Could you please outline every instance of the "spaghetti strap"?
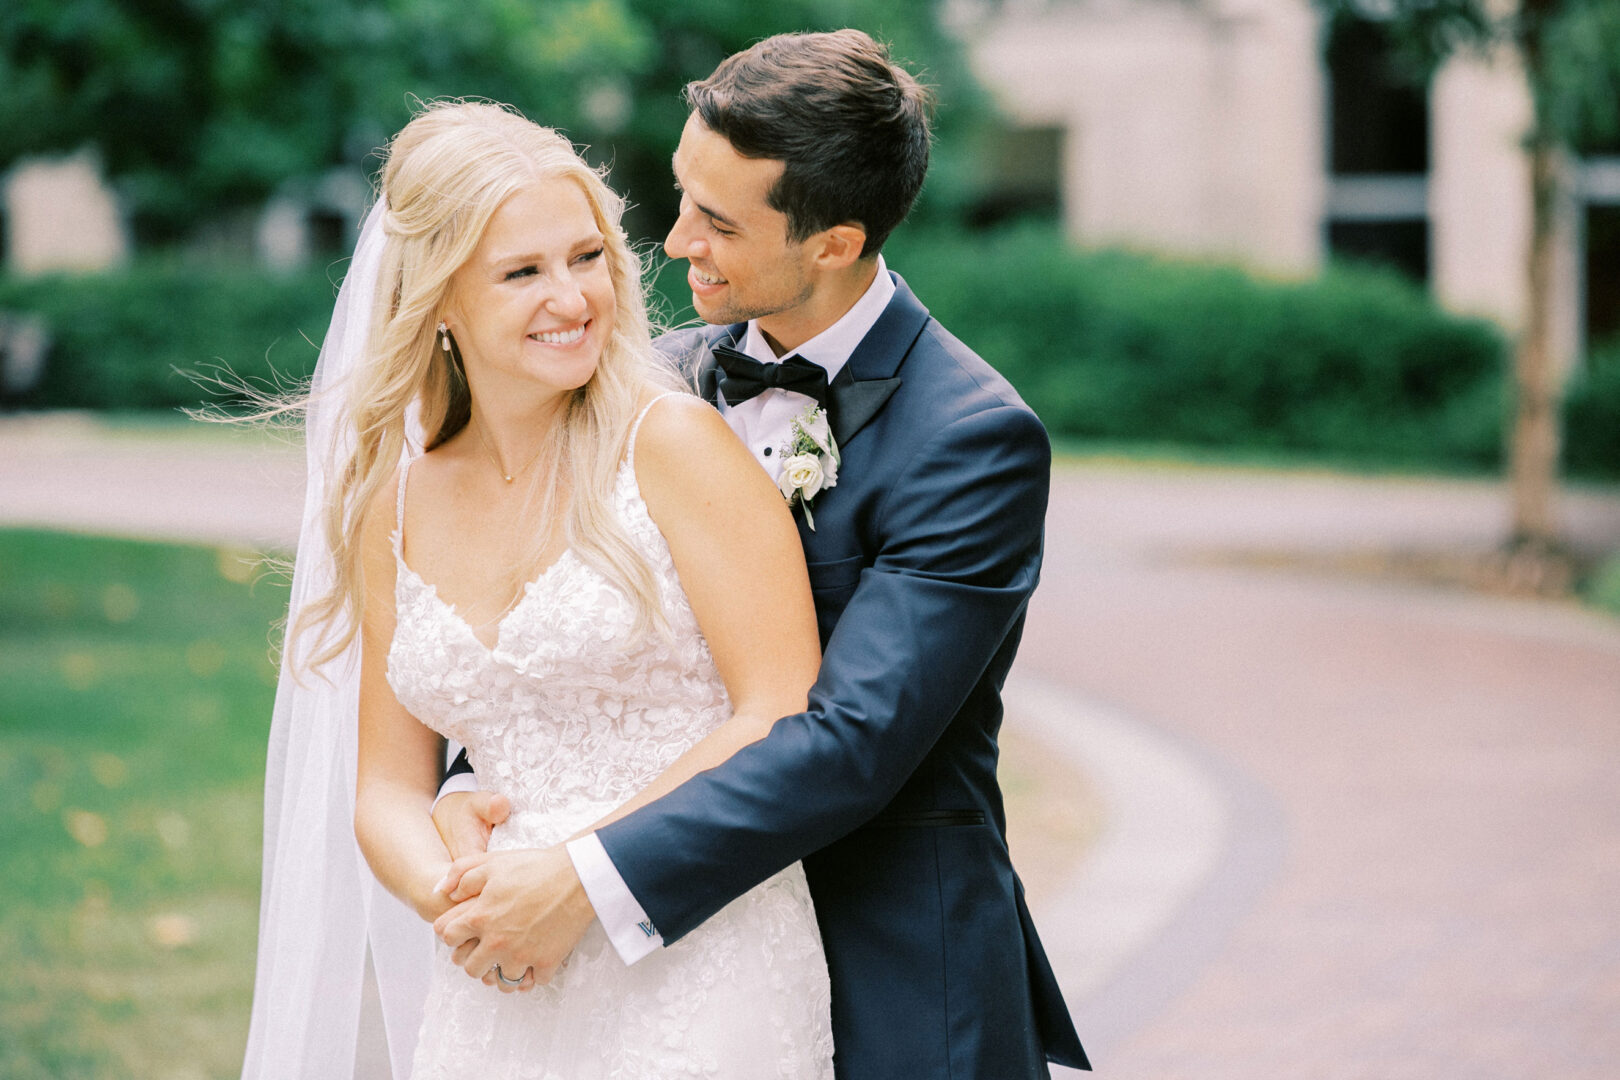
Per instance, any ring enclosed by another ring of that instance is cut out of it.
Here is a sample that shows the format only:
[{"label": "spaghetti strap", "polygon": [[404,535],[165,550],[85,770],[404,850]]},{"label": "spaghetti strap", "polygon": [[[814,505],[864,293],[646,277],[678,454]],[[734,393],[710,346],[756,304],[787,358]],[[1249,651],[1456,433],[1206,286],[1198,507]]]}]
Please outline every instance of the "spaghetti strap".
[{"label": "spaghetti strap", "polygon": [[400,465],[396,511],[396,524],[393,534],[394,553],[398,559],[403,560],[403,538],[406,480],[410,466],[415,459],[411,456],[407,455],[402,457]]},{"label": "spaghetti strap", "polygon": [[637,415],[632,424],[629,435],[625,458],[625,467],[633,470],[635,445],[640,426],[648,413],[655,404],[667,397],[680,395],[682,391],[665,391],[657,395],[644,406]]}]

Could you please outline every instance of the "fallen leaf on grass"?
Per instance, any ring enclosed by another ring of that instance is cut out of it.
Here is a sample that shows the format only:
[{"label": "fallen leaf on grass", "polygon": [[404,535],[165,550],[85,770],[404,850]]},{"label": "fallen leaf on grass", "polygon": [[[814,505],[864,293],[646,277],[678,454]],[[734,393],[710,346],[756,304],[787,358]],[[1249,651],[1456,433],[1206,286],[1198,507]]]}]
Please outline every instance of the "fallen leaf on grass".
[{"label": "fallen leaf on grass", "polygon": [[192,943],[196,939],[197,927],[195,921],[186,915],[175,913],[162,913],[151,918],[148,923],[148,935],[156,945],[166,948],[178,948]]},{"label": "fallen leaf on grass", "polygon": [[71,836],[84,847],[94,849],[105,843],[108,837],[108,829],[105,819],[100,815],[93,812],[80,810],[67,810],[64,815],[64,823]]}]

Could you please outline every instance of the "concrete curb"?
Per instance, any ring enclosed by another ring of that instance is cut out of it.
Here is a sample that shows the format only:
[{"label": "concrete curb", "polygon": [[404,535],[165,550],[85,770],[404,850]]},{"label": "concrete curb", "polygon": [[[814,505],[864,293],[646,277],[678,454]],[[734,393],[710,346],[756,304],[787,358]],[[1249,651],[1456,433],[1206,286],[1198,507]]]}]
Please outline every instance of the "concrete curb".
[{"label": "concrete curb", "polygon": [[[1105,1072],[1108,1053],[1173,999],[1221,948],[1230,930],[1281,868],[1286,850],[1283,815],[1267,792],[1201,748],[1115,708],[1079,697],[1039,677],[1014,674],[1004,691],[1009,713],[1095,785],[1106,813],[1102,836],[1061,890],[1033,911],[1038,924],[1047,929],[1045,944],[1093,1066]],[[1077,1071],[1054,1066],[1054,1078],[1085,1076]]]}]

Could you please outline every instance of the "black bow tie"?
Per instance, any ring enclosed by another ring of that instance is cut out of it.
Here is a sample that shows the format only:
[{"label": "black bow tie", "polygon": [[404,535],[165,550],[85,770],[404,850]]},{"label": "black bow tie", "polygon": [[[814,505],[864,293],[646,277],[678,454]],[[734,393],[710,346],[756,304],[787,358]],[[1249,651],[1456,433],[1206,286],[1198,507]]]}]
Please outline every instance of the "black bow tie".
[{"label": "black bow tie", "polygon": [[793,391],[811,397],[824,408],[828,401],[828,382],[825,368],[794,354],[781,363],[762,363],[735,349],[724,345],[714,345],[712,351],[721,372],[719,388],[728,406],[736,406],[770,388]]}]

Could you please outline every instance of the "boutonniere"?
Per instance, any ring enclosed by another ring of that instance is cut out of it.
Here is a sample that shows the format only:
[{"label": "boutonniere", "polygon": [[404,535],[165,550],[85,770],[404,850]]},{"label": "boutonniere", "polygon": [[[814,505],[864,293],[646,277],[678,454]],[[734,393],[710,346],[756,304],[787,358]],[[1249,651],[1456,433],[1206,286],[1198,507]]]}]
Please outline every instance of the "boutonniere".
[{"label": "boutonniere", "polygon": [[781,448],[782,471],[777,485],[790,506],[802,506],[807,524],[813,532],[815,528],[810,503],[822,490],[835,486],[841,457],[831,432],[826,409],[812,404],[790,422],[790,438]]}]

